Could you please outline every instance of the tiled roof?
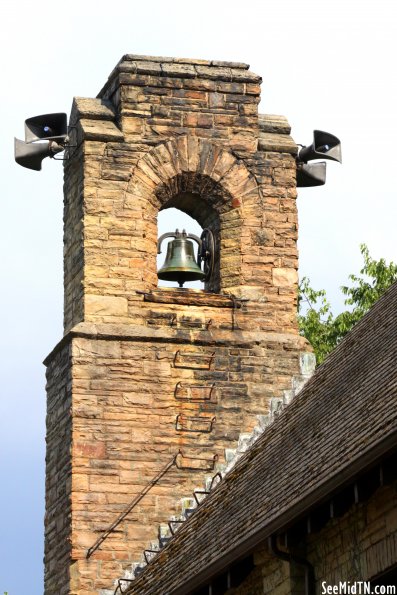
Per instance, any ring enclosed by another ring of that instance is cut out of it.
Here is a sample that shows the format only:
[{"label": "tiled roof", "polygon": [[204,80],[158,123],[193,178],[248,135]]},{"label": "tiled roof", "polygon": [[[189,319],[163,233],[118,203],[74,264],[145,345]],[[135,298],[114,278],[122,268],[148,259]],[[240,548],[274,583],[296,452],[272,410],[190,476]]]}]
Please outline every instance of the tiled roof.
[{"label": "tiled roof", "polygon": [[347,336],[315,374],[298,396],[276,419],[154,560],[129,588],[128,594],[151,595],[186,594],[199,585],[209,572],[215,573],[229,564],[237,554],[243,554],[301,514],[389,450],[397,445],[397,283],[389,290]]}]

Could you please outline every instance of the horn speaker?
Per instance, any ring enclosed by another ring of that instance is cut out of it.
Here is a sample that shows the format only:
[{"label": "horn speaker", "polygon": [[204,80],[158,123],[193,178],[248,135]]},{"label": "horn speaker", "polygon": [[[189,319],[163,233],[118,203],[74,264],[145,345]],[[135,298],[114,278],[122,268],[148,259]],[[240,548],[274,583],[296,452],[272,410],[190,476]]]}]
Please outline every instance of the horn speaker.
[{"label": "horn speaker", "polygon": [[64,147],[53,141],[42,142],[38,143],[30,144],[15,138],[15,161],[20,165],[29,169],[40,171],[42,166],[42,161],[47,157],[54,157],[54,155],[64,150]]},{"label": "horn speaker", "polygon": [[324,185],[326,181],[326,162],[318,162],[310,164],[302,163],[297,163],[296,179],[297,187],[310,187]]},{"label": "horn speaker", "polygon": [[335,136],[326,132],[318,130],[313,130],[313,143],[307,147],[302,147],[298,154],[298,160],[305,163],[311,160],[318,159],[328,159],[337,161],[341,163],[342,159],[341,154],[341,141]]},{"label": "horn speaker", "polygon": [[19,165],[33,170],[40,171],[43,159],[47,157],[53,158],[58,153],[62,152],[68,142],[67,129],[67,117],[65,113],[54,113],[50,114],[45,114],[29,118],[25,122],[25,142],[15,138],[14,150],[15,160]]},{"label": "horn speaker", "polygon": [[29,118],[25,122],[25,142],[28,143],[34,142],[40,140],[54,140],[58,142],[61,142],[65,140],[67,135],[67,117],[65,113],[53,113],[51,114],[45,114]]}]

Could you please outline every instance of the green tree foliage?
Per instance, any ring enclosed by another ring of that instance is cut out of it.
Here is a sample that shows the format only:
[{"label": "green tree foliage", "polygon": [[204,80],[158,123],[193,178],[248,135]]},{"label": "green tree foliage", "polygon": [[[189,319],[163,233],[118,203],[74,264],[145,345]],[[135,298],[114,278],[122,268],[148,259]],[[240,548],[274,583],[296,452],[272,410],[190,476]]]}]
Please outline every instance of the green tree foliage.
[{"label": "green tree foliage", "polygon": [[359,275],[349,275],[352,286],[342,286],[341,290],[346,297],[344,304],[350,308],[335,316],[331,310],[331,306],[324,290],[314,290],[310,285],[310,280],[305,276],[299,284],[298,310],[298,318],[300,334],[307,338],[313,347],[318,364],[322,363],[325,358],[337,345],[341,340],[397,278],[397,265],[392,262],[388,265],[384,259],[374,260],[370,257],[367,246],[363,243],[360,248],[364,263]]}]

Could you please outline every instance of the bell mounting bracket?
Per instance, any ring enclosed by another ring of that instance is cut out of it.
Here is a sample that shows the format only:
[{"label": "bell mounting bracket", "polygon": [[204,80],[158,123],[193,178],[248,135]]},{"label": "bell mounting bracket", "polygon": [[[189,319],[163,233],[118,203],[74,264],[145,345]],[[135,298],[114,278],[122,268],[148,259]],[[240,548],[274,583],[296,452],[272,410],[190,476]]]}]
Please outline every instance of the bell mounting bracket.
[{"label": "bell mounting bracket", "polygon": [[203,231],[200,237],[201,242],[201,246],[199,248],[198,258],[198,262],[199,266],[203,263],[203,272],[205,273],[205,277],[204,281],[209,281],[210,278],[214,269],[215,255],[215,242],[213,232],[207,228],[203,230]]}]

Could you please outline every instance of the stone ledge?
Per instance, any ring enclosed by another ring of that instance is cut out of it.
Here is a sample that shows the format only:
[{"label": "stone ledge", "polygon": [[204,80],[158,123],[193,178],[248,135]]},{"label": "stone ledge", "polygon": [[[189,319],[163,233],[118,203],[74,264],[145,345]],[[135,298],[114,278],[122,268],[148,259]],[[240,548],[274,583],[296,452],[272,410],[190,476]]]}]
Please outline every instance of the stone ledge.
[{"label": "stone ledge", "polygon": [[258,114],[259,130],[266,133],[272,133],[289,135],[291,132],[291,127],[288,121],[285,117],[281,115],[265,114]]},{"label": "stone ledge", "polygon": [[116,142],[124,140],[124,135],[115,123],[116,117],[115,109],[110,101],[101,99],[74,97],[70,119],[72,144],[80,145],[83,140],[89,140],[107,142]]},{"label": "stone ledge", "polygon": [[270,133],[265,133],[260,131],[259,135],[258,144],[258,150],[261,151],[276,152],[289,153],[293,155],[297,155],[298,151],[298,147],[292,137],[288,136],[284,134]]},{"label": "stone ledge", "polygon": [[135,74],[140,74],[153,75],[161,77],[182,78],[194,78],[216,80],[230,82],[239,82],[260,83],[262,80],[260,76],[249,71],[238,68],[232,68],[229,66],[220,66],[184,63],[145,62],[139,61],[134,62],[124,62],[120,63],[117,69],[113,74],[112,79],[119,73],[125,72]]},{"label": "stone ledge", "polygon": [[260,331],[248,331],[236,330],[230,333],[230,330],[212,329],[205,330],[199,329],[177,329],[162,326],[158,328],[147,327],[131,324],[100,324],[81,322],[67,332],[42,363],[47,367],[55,355],[75,338],[82,338],[94,340],[109,340],[184,344],[188,342],[192,345],[209,346],[228,346],[248,348],[263,344],[283,344],[285,349],[296,349],[300,351],[310,351],[311,348],[305,338],[297,334]]},{"label": "stone ledge", "polygon": [[84,118],[98,120],[115,120],[116,116],[115,109],[113,105],[109,100],[94,98],[74,97],[72,107],[72,113],[76,119]]},{"label": "stone ledge", "polygon": [[241,62],[228,61],[210,60],[199,59],[181,58],[158,56],[152,56],[132,54],[127,54],[122,57],[119,63],[126,61],[143,61],[158,62],[180,64],[205,65],[207,66],[237,68],[247,70],[249,69],[249,65],[245,63]]},{"label": "stone ledge", "polygon": [[[107,121],[84,119],[80,119],[79,126],[84,140],[88,140],[108,142],[124,141],[124,135],[113,122]],[[83,139],[79,139],[80,143]]]},{"label": "stone ledge", "polygon": [[[241,62],[233,62],[213,60],[199,60],[193,59],[143,56],[132,54],[126,54],[119,62],[108,77],[108,81],[101,90],[97,97],[100,98],[104,96],[114,80],[122,73],[137,74],[143,75],[183,79],[203,79],[207,80],[244,83],[254,83],[259,84],[263,81],[261,77],[249,71],[249,65]],[[129,84],[125,80],[123,84]]]},{"label": "stone ledge", "polygon": [[144,301],[160,303],[205,306],[209,306],[221,308],[241,308],[241,300],[227,295],[212,293],[200,290],[165,288],[161,288],[161,289],[150,291],[144,293]]}]

